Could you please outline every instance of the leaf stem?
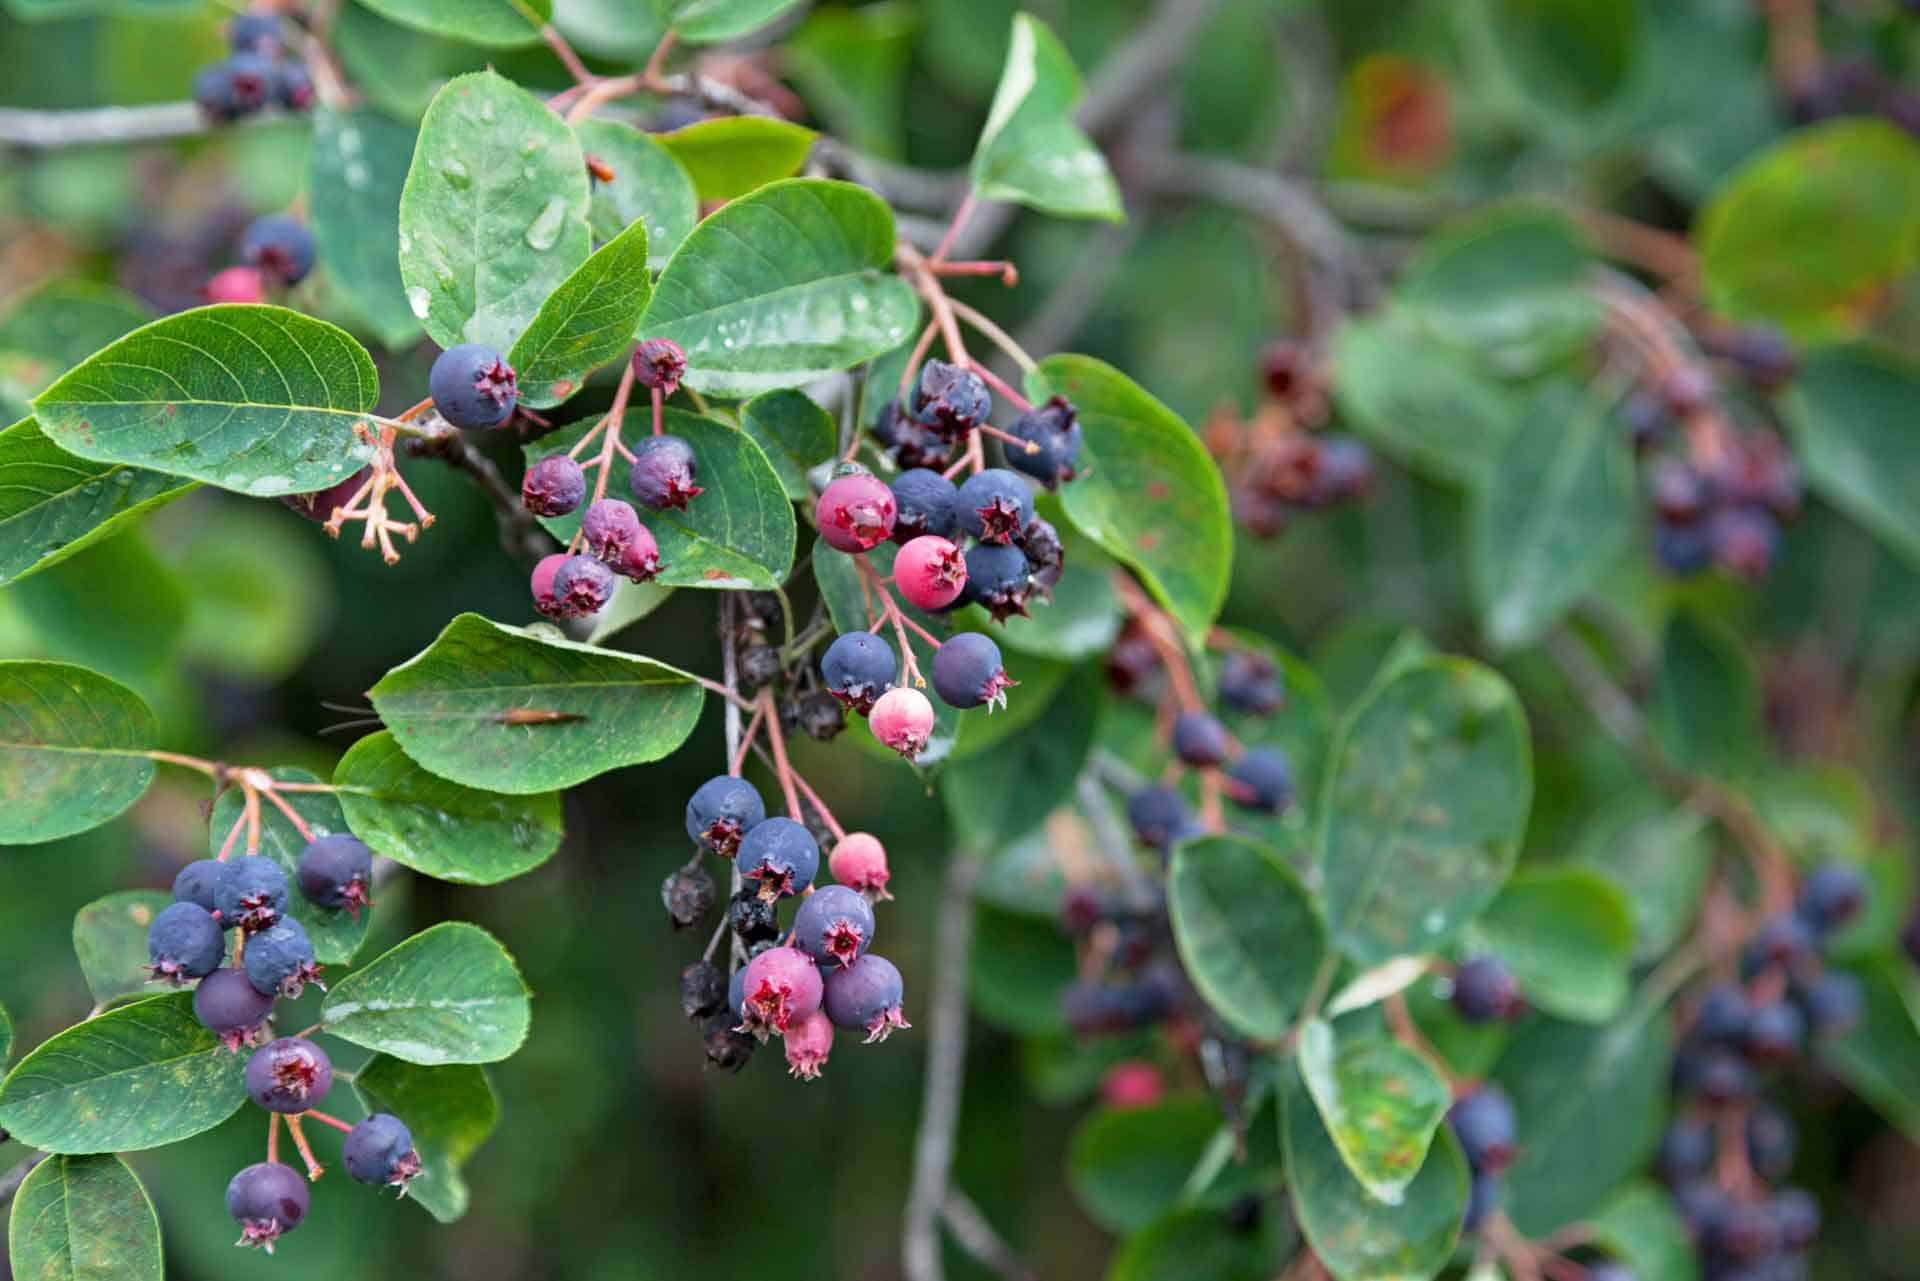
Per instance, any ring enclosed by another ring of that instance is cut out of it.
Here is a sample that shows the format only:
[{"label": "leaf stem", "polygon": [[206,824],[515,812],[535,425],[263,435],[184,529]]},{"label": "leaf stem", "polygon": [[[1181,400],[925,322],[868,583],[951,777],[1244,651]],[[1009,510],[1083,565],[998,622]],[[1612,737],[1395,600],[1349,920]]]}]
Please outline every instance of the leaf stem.
[{"label": "leaf stem", "polygon": [[975,191],[970,187],[956,209],[948,226],[932,256],[932,263],[944,265],[948,256],[977,205],[977,196]]}]

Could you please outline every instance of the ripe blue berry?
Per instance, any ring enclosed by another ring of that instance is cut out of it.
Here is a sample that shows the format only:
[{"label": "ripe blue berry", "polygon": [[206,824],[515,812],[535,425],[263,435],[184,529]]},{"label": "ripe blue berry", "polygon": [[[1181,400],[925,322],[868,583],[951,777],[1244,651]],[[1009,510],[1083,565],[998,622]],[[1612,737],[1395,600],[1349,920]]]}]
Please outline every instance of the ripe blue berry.
[{"label": "ripe blue berry", "polygon": [[996,621],[1003,621],[1010,616],[1027,614],[1026,604],[1031,592],[1030,567],[1020,548],[981,541],[966,551],[965,558],[967,580],[962,599],[987,607]]},{"label": "ripe blue berry", "polygon": [[149,974],[152,981],[166,981],[178,987],[191,979],[200,979],[212,973],[219,965],[225,951],[221,928],[207,910],[193,902],[173,902],[155,916],[148,930]]},{"label": "ripe blue berry", "polygon": [[243,1233],[237,1245],[262,1248],[271,1253],[279,1237],[299,1227],[310,1207],[310,1193],[306,1179],[289,1167],[276,1163],[260,1163],[245,1167],[235,1175],[228,1185],[225,1199],[228,1212],[240,1225]]},{"label": "ripe blue berry", "polygon": [[1780,1232],[1768,1205],[1761,1203],[1729,1202],[1723,1211],[1710,1242],[1714,1252],[1735,1263],[1755,1263],[1774,1253],[1780,1246]]},{"label": "ripe blue berry", "polygon": [[1727,355],[1749,382],[1762,391],[1770,392],[1778,390],[1792,380],[1797,368],[1797,358],[1791,341],[1779,330],[1763,323],[1741,327],[1733,334],[1727,346]]},{"label": "ripe blue berry", "polygon": [[215,887],[221,866],[221,862],[211,859],[203,859],[190,862],[177,873],[172,885],[172,895],[176,903],[192,903],[211,913],[216,910]]},{"label": "ripe blue berry", "polygon": [[1713,1103],[1724,1104],[1748,1097],[1754,1090],[1753,1075],[1745,1062],[1736,1054],[1727,1050],[1710,1050],[1700,1056],[1690,1067],[1682,1084],[1703,1099]]},{"label": "ripe blue berry", "polygon": [[1490,953],[1468,958],[1457,970],[1451,999],[1454,1007],[1464,1020],[1471,1023],[1483,1023],[1512,1018],[1520,1012],[1522,1005],[1517,981],[1504,964]]},{"label": "ripe blue berry", "polygon": [[910,1027],[903,1014],[904,983],[897,968],[885,958],[869,952],[861,956],[849,966],[829,969],[825,976],[822,1007],[836,1027],[865,1030],[867,1043],[885,1040],[894,1030]]},{"label": "ripe blue berry", "polygon": [[304,111],[312,106],[316,95],[312,79],[303,64],[289,59],[275,63],[272,87],[272,99],[276,105],[290,112]]},{"label": "ripe blue berry", "polygon": [[1621,418],[1628,430],[1630,442],[1636,453],[1644,454],[1659,444],[1672,426],[1672,420],[1663,401],[1643,390],[1635,390],[1622,403]]},{"label": "ripe blue berry", "polygon": [[919,536],[928,535],[951,539],[958,528],[957,508],[958,488],[936,470],[917,467],[905,471],[895,478],[890,487],[896,503],[896,516],[891,538],[902,545]]},{"label": "ripe blue berry", "polygon": [[771,1031],[784,1033],[821,1007],[823,992],[822,977],[812,958],[792,947],[772,947],[755,956],[741,972],[743,976],[741,999],[742,1030],[751,1031],[762,1040]]},{"label": "ripe blue berry", "polygon": [[1761,1103],[1748,1112],[1745,1133],[1749,1164],[1765,1179],[1780,1179],[1792,1168],[1797,1144],[1797,1131],[1791,1119],[1777,1107]]},{"label": "ripe blue berry", "polygon": [[1768,1206],[1775,1224],[1781,1246],[1791,1252],[1803,1252],[1812,1246],[1818,1238],[1821,1222],[1821,1215],[1817,1201],[1803,1189],[1790,1187],[1782,1189],[1771,1198]]},{"label": "ripe blue berry", "polygon": [[236,109],[236,115],[250,114],[261,109],[270,101],[276,64],[273,59],[254,52],[239,52],[231,55],[225,63],[231,89],[231,99]]},{"label": "ripe blue berry", "polygon": [[1661,564],[1672,574],[1686,576],[1698,573],[1712,563],[1714,552],[1712,536],[1704,524],[1678,525],[1662,523],[1655,527],[1655,553]]},{"label": "ripe blue berry", "polygon": [[253,1052],[245,1068],[245,1083],[250,1098],[263,1109],[288,1114],[297,1114],[319,1104],[330,1090],[333,1074],[328,1056],[315,1043],[300,1037],[282,1037]]},{"label": "ripe blue berry", "polygon": [[1159,785],[1149,785],[1138,790],[1128,798],[1127,809],[1130,822],[1138,838],[1147,846],[1164,850],[1190,833],[1195,824],[1182,797],[1175,790]]},{"label": "ripe blue berry", "polygon": [[1218,719],[1205,711],[1186,711],[1175,720],[1172,737],[1175,754],[1185,763],[1196,768],[1206,768],[1218,765],[1225,759],[1231,747],[1227,731]]},{"label": "ripe blue berry", "polygon": [[271,215],[256,219],[244,232],[238,245],[241,258],[284,286],[296,285],[312,271],[315,259],[315,245],[311,232],[299,221],[283,215]]},{"label": "ripe blue berry", "polygon": [[846,707],[863,715],[869,713],[877,700],[893,681],[897,673],[897,658],[891,646],[868,631],[842,633],[828,648],[821,658],[821,673],[828,691]]},{"label": "ripe blue berry", "polygon": [[629,486],[637,501],[652,510],[687,509],[689,501],[704,491],[696,482],[698,470],[697,459],[689,443],[678,435],[662,434],[644,437],[633,446],[635,457],[629,472]]},{"label": "ripe blue berry", "polygon": [[562,617],[583,617],[596,613],[606,605],[614,590],[615,576],[613,569],[593,556],[577,554],[569,556],[555,569],[552,579],[552,595],[555,608]]},{"label": "ripe blue berry", "polygon": [[193,1005],[196,1016],[205,1027],[219,1035],[228,1048],[235,1049],[253,1039],[273,1007],[273,998],[259,993],[241,970],[223,967],[215,970],[201,981],[194,994]]},{"label": "ripe blue berry", "polygon": [[1010,434],[1038,448],[1029,451],[1009,442],[1004,450],[1008,466],[1038,480],[1050,489],[1075,477],[1082,432],[1074,409],[1064,398],[1057,396],[1023,414],[1010,427]]},{"label": "ripe blue berry", "polygon": [[1500,1204],[1503,1193],[1502,1181],[1497,1174],[1476,1171],[1472,1174],[1467,1202],[1462,1221],[1462,1232],[1475,1233]]},{"label": "ripe blue berry", "polygon": [[826,885],[818,888],[803,902],[793,921],[792,944],[824,966],[844,968],[852,964],[870,946],[875,926],[874,912],[867,900],[855,890],[843,885]]},{"label": "ripe blue berry", "polygon": [[838,477],[827,486],[816,502],[815,517],[820,536],[831,546],[850,555],[869,550],[891,536],[897,517],[897,506],[891,489],[876,477],[862,469]]},{"label": "ripe blue berry", "polygon": [[1278,671],[1270,660],[1251,651],[1235,650],[1227,655],[1221,665],[1218,684],[1221,701],[1232,711],[1245,715],[1265,716],[1277,711],[1284,703],[1285,693]]},{"label": "ripe blue berry", "polygon": [[818,871],[819,853],[817,842],[804,825],[783,815],[765,819],[748,831],[738,847],[737,864],[744,879],[759,881],[759,895],[771,899],[801,893],[812,883]]},{"label": "ripe blue berry", "polygon": [[985,705],[991,709],[1005,706],[1007,689],[1018,683],[1007,677],[998,647],[989,637],[977,632],[962,632],[951,637],[934,653],[931,676],[934,690],[947,705],[963,710]]},{"label": "ripe blue berry", "polygon": [[761,824],[766,816],[763,798],[751,784],[736,775],[721,775],[710,779],[697,789],[686,805],[685,824],[688,835],[697,845],[727,858],[733,857],[747,831]]},{"label": "ripe blue berry", "polygon": [[890,454],[898,466],[907,469],[943,469],[951,462],[954,443],[935,428],[920,422],[902,410],[896,401],[889,399],[882,408],[872,430],[876,439]]},{"label": "ripe blue berry", "polygon": [[1780,523],[1773,514],[1759,507],[1742,504],[1717,508],[1707,523],[1716,563],[1731,574],[1749,581],[1756,581],[1767,573],[1780,540]]},{"label": "ripe blue berry", "polygon": [[576,461],[563,454],[556,454],[541,459],[530,467],[523,476],[522,497],[525,509],[536,516],[553,517],[565,515],[578,508],[586,493],[586,480],[584,472]]},{"label": "ripe blue berry", "polygon": [[1585,1281],[1637,1281],[1636,1274],[1626,1267],[1612,1262],[1603,1262],[1590,1265],[1586,1268]]},{"label": "ripe blue berry", "polygon": [[372,853],[368,846],[350,833],[338,832],[317,838],[303,849],[296,866],[296,882],[303,897],[312,904],[327,909],[347,909],[357,919],[360,908],[372,905],[369,895],[372,879]]},{"label": "ripe blue berry", "polygon": [[1498,1086],[1484,1085],[1454,1102],[1447,1118],[1473,1170],[1497,1174],[1507,1168],[1516,1156],[1515,1117],[1512,1106],[1506,1095]]},{"label": "ripe blue berry", "polygon": [[1849,974],[1829,969],[1803,991],[1801,1000],[1808,1020],[1815,1035],[1827,1036],[1842,1035],[1857,1026],[1864,1013],[1864,998],[1859,981]]},{"label": "ripe blue berry", "polygon": [[1263,813],[1278,814],[1292,803],[1293,793],[1290,763],[1284,753],[1273,747],[1258,747],[1246,750],[1228,771],[1228,793],[1237,804]]},{"label": "ripe blue berry", "polygon": [[437,412],[451,425],[468,431],[495,428],[509,420],[517,400],[517,380],[515,372],[494,348],[469,342],[446,349],[436,359],[430,371],[429,390]]},{"label": "ripe blue berry", "polygon": [[223,922],[230,922],[248,932],[263,930],[278,921],[285,911],[288,898],[288,885],[282,869],[271,859],[255,855],[234,857],[223,864],[215,884],[215,903]]},{"label": "ripe blue berry", "polygon": [[1752,1013],[1752,1008],[1743,988],[1735,983],[1721,983],[1709,988],[1701,1000],[1694,1027],[1695,1035],[1706,1041],[1723,1046],[1737,1046],[1744,1042]]},{"label": "ripe blue berry", "polygon": [[191,90],[191,97],[205,119],[213,123],[229,123],[240,118],[254,108],[244,107],[236,90],[234,71],[228,62],[223,61],[202,68],[194,77]]},{"label": "ripe blue berry", "polygon": [[398,1187],[403,1195],[409,1182],[420,1173],[421,1163],[409,1130],[397,1117],[386,1113],[373,1113],[356,1124],[343,1143],[342,1160],[349,1174],[358,1181],[372,1185]]},{"label": "ripe blue berry", "polygon": [[229,24],[227,32],[229,47],[233,52],[252,52],[270,56],[276,56],[282,49],[282,33],[279,15],[271,12],[246,12],[235,16]]},{"label": "ripe blue berry", "polygon": [[1032,497],[1026,481],[1011,470],[990,468],[971,476],[960,487],[957,498],[957,514],[961,530],[986,544],[1010,544],[1021,535],[1033,518]]},{"label": "ripe blue berry", "polygon": [[1782,966],[1791,974],[1804,973],[1815,960],[1815,941],[1811,930],[1797,914],[1781,913],[1766,919],[1742,951],[1742,976],[1747,979],[1772,966]]},{"label": "ripe blue berry", "polygon": [[991,396],[984,381],[973,372],[937,359],[925,361],[920,371],[913,396],[914,413],[917,418],[949,435],[959,435],[986,421],[991,411]]},{"label": "ripe blue berry", "polygon": [[1798,896],[1795,912],[1818,934],[1825,934],[1841,927],[1856,916],[1864,904],[1867,890],[1865,878],[1857,868],[1844,865],[1828,865],[1818,869],[1807,878]]},{"label": "ripe blue berry", "polygon": [[1780,1063],[1791,1059],[1799,1053],[1805,1036],[1806,1021],[1799,1008],[1784,999],[1755,1006],[1744,1046],[1749,1057],[1757,1063]]},{"label": "ripe blue berry", "polygon": [[1713,1131],[1708,1124],[1695,1118],[1681,1117],[1673,1122],[1662,1136],[1656,1163],[1660,1174],[1671,1184],[1680,1184],[1705,1174],[1713,1163],[1716,1149]]},{"label": "ripe blue berry", "polygon": [[308,982],[318,982],[321,967],[316,963],[313,946],[305,929],[297,919],[285,915],[273,926],[248,938],[243,954],[243,967],[249,981],[262,994],[296,999]]},{"label": "ripe blue berry", "polygon": [[1321,439],[1315,467],[1312,503],[1321,506],[1362,497],[1372,489],[1374,473],[1371,453],[1361,441],[1349,436],[1336,435]]}]

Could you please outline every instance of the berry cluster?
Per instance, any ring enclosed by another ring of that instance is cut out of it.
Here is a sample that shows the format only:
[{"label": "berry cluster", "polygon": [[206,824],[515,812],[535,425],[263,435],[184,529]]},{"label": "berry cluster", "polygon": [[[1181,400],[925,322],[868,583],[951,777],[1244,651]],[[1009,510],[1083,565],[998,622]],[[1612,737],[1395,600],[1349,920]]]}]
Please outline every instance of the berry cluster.
[{"label": "berry cluster", "polygon": [[273,105],[290,112],[306,111],[314,102],[314,85],[302,61],[288,55],[280,14],[258,10],[237,15],[228,27],[229,57],[197,71],[192,83],[191,96],[208,122],[232,123]]},{"label": "berry cluster", "polygon": [[[305,927],[287,911],[292,887],[278,862],[252,853],[229,857],[232,837],[220,857],[188,863],[172,882],[173,902],[154,917],[148,932],[150,978],[178,987],[197,980],[192,1004],[196,1017],[232,1052],[255,1046],[245,1068],[246,1089],[253,1101],[270,1113],[269,1161],[242,1168],[228,1185],[226,1206],[243,1230],[238,1244],[272,1249],[278,1237],[300,1225],[310,1205],[306,1179],[274,1159],[282,1117],[314,1180],[321,1172],[299,1123],[307,1117],[347,1133],[342,1158],[356,1180],[404,1189],[421,1169],[408,1128],[397,1117],[376,1113],[352,1125],[315,1109],[330,1090],[334,1072],[324,1049],[301,1035],[268,1039],[275,999],[298,999],[308,983],[320,984],[321,969]],[[357,914],[371,905],[372,851],[346,831],[310,837],[296,864],[294,883],[303,899],[318,910]],[[227,959],[225,931],[235,932],[231,960]],[[233,829],[236,838],[245,822],[245,813]]]},{"label": "berry cluster", "polygon": [[1674,1088],[1682,1107],[1661,1142],[1657,1164],[1703,1256],[1709,1281],[1753,1276],[1801,1276],[1821,1223],[1817,1202],[1801,1188],[1774,1186],[1792,1169],[1796,1144],[1795,1127],[1785,1114],[1761,1096],[1762,1082],[1799,1061],[1811,1039],[1842,1034],[1859,1022],[1864,996],[1852,976],[1825,968],[1820,955],[1825,942],[1860,911],[1865,901],[1866,881],[1856,869],[1829,865],[1805,880],[1792,909],[1763,919],[1738,954],[1738,979],[1715,983],[1698,996],[1674,1069]]},{"label": "berry cluster", "polygon": [[201,288],[201,295],[208,303],[261,303],[274,291],[287,289],[307,278],[316,262],[316,247],[311,232],[297,219],[283,215],[267,215],[254,220],[243,232],[237,247],[242,263],[216,272]]},{"label": "berry cluster", "polygon": [[1365,445],[1351,435],[1319,433],[1327,417],[1324,370],[1305,345],[1283,339],[1270,345],[1261,359],[1262,386],[1268,394],[1251,418],[1243,420],[1235,407],[1226,405],[1211,416],[1205,431],[1206,441],[1226,476],[1234,514],[1241,525],[1258,537],[1276,536],[1298,516],[1364,497],[1374,485],[1373,459]]},{"label": "berry cluster", "polygon": [[[737,1072],[772,1034],[781,1035],[790,1072],[803,1079],[818,1078],[832,1048],[835,1028],[860,1032],[869,1044],[909,1025],[902,1011],[903,981],[893,964],[871,950],[876,928],[875,904],[887,899],[888,868],[882,843],[867,833],[839,833],[828,854],[828,869],[838,883],[816,883],[821,861],[820,840],[798,817],[768,816],[758,790],[735,773],[712,777],[697,789],[686,806],[686,830],[696,846],[695,858],[667,879],[662,892],[675,927],[692,926],[712,909],[716,891],[700,860],[709,852],[731,861],[741,889],[734,895],[704,957],[683,969],[680,982],[682,1010],[701,1026],[710,1063]],[[712,956],[723,935],[733,935],[731,981]],[[779,921],[779,905],[790,898],[799,903],[784,930]]]}]

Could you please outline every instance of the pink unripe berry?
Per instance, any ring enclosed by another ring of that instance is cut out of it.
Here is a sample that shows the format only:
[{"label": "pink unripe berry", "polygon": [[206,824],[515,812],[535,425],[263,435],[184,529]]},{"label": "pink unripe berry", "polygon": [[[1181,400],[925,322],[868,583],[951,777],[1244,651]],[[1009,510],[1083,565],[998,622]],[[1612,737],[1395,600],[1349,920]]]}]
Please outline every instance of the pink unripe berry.
[{"label": "pink unripe berry", "polygon": [[216,274],[202,286],[201,293],[208,303],[260,303],[265,300],[266,292],[263,274],[256,268],[249,266],[237,266],[225,269]]},{"label": "pink unripe berry", "polygon": [[840,839],[829,856],[829,868],[835,881],[861,893],[871,901],[890,900],[893,896],[885,889],[890,876],[884,845],[875,837],[865,832],[853,832]]},{"label": "pink unripe berry", "polygon": [[1165,1091],[1164,1077],[1156,1066],[1144,1060],[1132,1059],[1115,1064],[1102,1078],[1100,1088],[1103,1102],[1110,1108],[1121,1109],[1149,1107],[1159,1102]]},{"label": "pink unripe berry", "polygon": [[836,549],[851,554],[867,551],[888,538],[892,531],[897,515],[896,501],[889,487],[871,473],[856,473],[840,477],[829,484],[816,503],[816,521],[822,537]]},{"label": "pink unripe berry", "polygon": [[934,535],[922,535],[907,542],[896,555],[894,566],[895,583],[909,603],[922,610],[939,610],[959,598],[967,582],[965,558],[960,549],[948,539]]},{"label": "pink unripe berry", "polygon": [[823,1011],[817,1009],[788,1030],[784,1036],[784,1048],[790,1074],[801,1079],[810,1080],[818,1078],[831,1050],[833,1039],[833,1024]]},{"label": "pink unripe berry", "polygon": [[876,738],[908,760],[914,760],[927,745],[935,720],[935,711],[926,696],[913,688],[902,686],[888,691],[877,700],[869,714],[869,725]]},{"label": "pink unripe berry", "polygon": [[565,553],[555,553],[542,558],[533,570],[531,578],[531,588],[536,610],[544,616],[554,618],[564,616],[555,598],[553,587],[554,578],[559,568],[568,558]]},{"label": "pink unripe berry", "polygon": [[743,1030],[751,1031],[764,1040],[769,1031],[787,1032],[819,1009],[823,994],[822,979],[812,958],[793,947],[775,947],[761,953],[750,961],[746,969],[743,990]]},{"label": "pink unripe berry", "polygon": [[638,584],[654,577],[665,567],[659,557],[657,543],[651,531],[642,525],[626,547],[620,559],[614,563],[615,570]]}]

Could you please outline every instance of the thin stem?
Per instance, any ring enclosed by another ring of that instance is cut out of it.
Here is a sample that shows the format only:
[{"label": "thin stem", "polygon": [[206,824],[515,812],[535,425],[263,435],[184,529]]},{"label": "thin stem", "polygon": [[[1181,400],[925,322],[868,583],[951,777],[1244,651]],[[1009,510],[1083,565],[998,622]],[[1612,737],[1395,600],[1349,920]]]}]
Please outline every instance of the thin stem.
[{"label": "thin stem", "polygon": [[284,798],[279,795],[276,788],[260,788],[261,792],[293,825],[302,838],[310,844],[316,839],[311,830],[301,817]]},{"label": "thin stem", "polygon": [[246,850],[249,855],[257,855],[260,845],[260,835],[261,817],[258,791],[251,787],[243,787],[243,814],[246,824]]},{"label": "thin stem", "polygon": [[[1021,413],[1031,410],[1032,404],[1025,396],[1002,379],[985,364],[976,360],[968,366],[1003,399]],[[982,424],[976,430],[984,430],[1003,439],[1014,439],[1025,447],[1027,442],[1017,440]]]},{"label": "thin stem", "polygon": [[344,1133],[350,1133],[354,1129],[353,1125],[324,1112],[314,1109],[308,1109],[302,1116],[311,1118],[319,1122]]},{"label": "thin stem", "polygon": [[807,802],[817,813],[836,839],[845,839],[846,831],[814,790],[796,769],[792,774],[792,778],[804,796]]},{"label": "thin stem", "polygon": [[[741,712],[737,702],[738,678],[737,643],[738,619],[738,598],[732,591],[721,594],[719,614],[721,637],[723,682],[729,696],[723,705],[726,758],[730,763],[738,752],[743,738]],[[737,895],[744,884],[738,857],[732,860],[729,873],[730,895]],[[736,935],[729,953],[729,974],[743,962],[743,948]],[[709,943],[706,955],[710,958],[721,931],[716,931],[715,939]],[[722,913],[721,928],[725,927],[727,918]]]},{"label": "thin stem", "polygon": [[324,1173],[324,1167],[315,1157],[309,1141],[302,1128],[300,1115],[286,1115],[285,1122],[296,1149],[305,1164],[309,1182],[317,1181]]},{"label": "thin stem", "polygon": [[670,30],[662,38],[652,52],[641,73],[642,82],[653,92],[666,92],[667,88],[664,70],[666,60],[678,41],[677,33]]},{"label": "thin stem", "polygon": [[1204,702],[1199,695],[1186,654],[1167,616],[1150,602],[1137,585],[1122,571],[1115,571],[1113,578],[1116,593],[1126,613],[1141,625],[1143,633],[1167,669],[1174,692],[1182,708],[1189,711],[1204,710]]},{"label": "thin stem", "polygon": [[584,63],[565,38],[551,23],[541,24],[540,37],[551,48],[578,85],[589,86],[599,79]]},{"label": "thin stem", "polygon": [[709,691],[714,693],[743,710],[752,707],[753,703],[728,688],[725,684],[697,675],[692,675],[691,679]]},{"label": "thin stem", "polygon": [[733,750],[730,757],[729,774],[736,777],[740,775],[743,769],[747,752],[753,743],[758,729],[766,712],[766,704],[762,702],[755,702],[752,716],[747,725],[738,745]]},{"label": "thin stem", "polygon": [[1016,340],[997,324],[973,307],[957,300],[949,299],[949,303],[955,314],[984,336],[1011,359],[1024,372],[1032,372],[1038,363]]},{"label": "thin stem", "polygon": [[970,188],[956,209],[947,229],[932,256],[932,261],[936,263],[944,263],[976,207],[977,201],[975,192]]},{"label": "thin stem", "polygon": [[216,857],[216,861],[224,862],[229,856],[234,845],[245,825],[246,818],[244,810],[236,818]]},{"label": "thin stem", "polygon": [[1010,260],[969,260],[945,262],[929,261],[929,270],[939,277],[999,277],[1003,285],[1009,288],[1017,286],[1019,279],[1018,267]]},{"label": "thin stem", "polygon": [[141,754],[156,762],[170,764],[191,769],[204,774],[218,782],[223,780],[229,768],[223,763],[171,752],[151,750]]},{"label": "thin stem", "polygon": [[916,249],[902,241],[896,246],[895,257],[896,265],[914,278],[916,290],[927,303],[944,338],[952,362],[964,366],[970,363],[952,303],[938,278],[928,269],[926,261]]},{"label": "thin stem", "polygon": [[277,1112],[269,1112],[269,1130],[267,1139],[266,1154],[267,1164],[278,1164],[279,1131],[282,1114]]},{"label": "thin stem", "polygon": [[[623,372],[615,397],[604,422],[605,434],[599,459],[599,470],[596,476],[592,501],[597,502],[604,498],[610,471],[611,460],[619,444],[621,426],[636,377],[633,362],[629,359],[623,363]],[[657,388],[654,393],[657,401],[658,393]]]},{"label": "thin stem", "polygon": [[958,1188],[950,1186],[941,1207],[941,1215],[956,1242],[974,1258],[1007,1281],[1032,1281],[1038,1274],[1016,1251],[1001,1238],[975,1203]]},{"label": "thin stem", "polygon": [[790,817],[799,822],[805,822],[794,781],[794,776],[787,754],[783,731],[780,726],[777,711],[773,705],[771,689],[761,692],[760,698],[765,714],[763,719],[774,756],[776,773],[785,796]]}]

